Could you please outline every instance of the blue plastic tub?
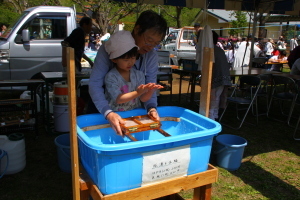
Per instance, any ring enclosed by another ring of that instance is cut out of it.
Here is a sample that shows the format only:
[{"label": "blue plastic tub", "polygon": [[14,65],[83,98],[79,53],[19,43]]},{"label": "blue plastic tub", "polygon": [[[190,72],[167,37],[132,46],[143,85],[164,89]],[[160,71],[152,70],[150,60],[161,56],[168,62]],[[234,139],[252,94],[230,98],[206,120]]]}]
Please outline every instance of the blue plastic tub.
[{"label": "blue plastic tub", "polygon": [[[190,110],[179,107],[165,106],[167,107],[159,107],[158,110],[160,117],[175,117],[180,118],[180,122],[170,121],[162,121],[162,129],[172,136],[166,137],[155,131],[147,131],[131,134],[139,141],[135,142],[130,141],[127,137],[123,138],[115,134],[111,128],[106,128],[87,131],[83,132],[82,128],[89,126],[104,124],[108,123],[101,114],[82,115],[77,117],[77,129],[79,141],[79,147],[80,157],[82,164],[94,182],[103,194],[111,194],[139,187],[172,178],[201,172],[207,170],[213,137],[217,135],[221,130],[220,124],[201,115]],[[146,114],[145,109],[137,109],[118,113],[124,118]]]}]

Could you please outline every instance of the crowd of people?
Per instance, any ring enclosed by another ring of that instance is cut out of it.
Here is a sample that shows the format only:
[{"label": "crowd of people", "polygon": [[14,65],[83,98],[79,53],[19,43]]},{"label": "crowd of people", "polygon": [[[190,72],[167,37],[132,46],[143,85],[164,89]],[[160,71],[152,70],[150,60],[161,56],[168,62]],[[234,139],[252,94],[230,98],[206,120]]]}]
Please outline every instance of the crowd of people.
[{"label": "crowd of people", "polygon": [[100,47],[102,43],[101,40],[101,35],[97,33],[98,34],[94,34],[93,30],[89,35],[88,46],[89,49],[93,51],[95,51],[99,50]]},{"label": "crowd of people", "polygon": [[[241,38],[239,37],[235,40],[231,39],[231,38],[227,41],[221,40],[218,41],[217,46],[224,50],[227,60],[230,65],[232,69],[242,67],[248,67],[250,63],[251,43],[252,36],[250,35],[247,37]],[[287,44],[283,36],[279,36],[277,43],[272,38],[268,38],[266,42],[261,39],[254,38],[253,57],[263,57],[268,59],[268,61],[272,62],[285,61],[290,60],[287,54]],[[258,66],[273,71],[281,71],[283,63],[278,64],[264,64]],[[296,37],[291,38],[290,43],[290,52],[291,52],[298,47],[297,35]],[[289,61],[290,68],[292,68],[292,63]],[[293,53],[289,53],[293,55],[290,57],[295,57]],[[252,65],[253,67],[257,67],[256,65]],[[292,61],[295,62],[295,60]]]}]

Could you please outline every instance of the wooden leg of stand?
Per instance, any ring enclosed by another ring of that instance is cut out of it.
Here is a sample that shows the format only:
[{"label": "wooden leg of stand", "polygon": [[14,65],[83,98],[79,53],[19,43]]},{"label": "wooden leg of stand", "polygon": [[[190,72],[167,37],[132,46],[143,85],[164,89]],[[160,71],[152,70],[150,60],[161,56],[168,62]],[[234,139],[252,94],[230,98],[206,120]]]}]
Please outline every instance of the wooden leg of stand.
[{"label": "wooden leg of stand", "polygon": [[200,187],[194,188],[194,195],[193,200],[210,200],[211,198],[211,194],[212,184],[207,184],[209,185],[205,185]]},{"label": "wooden leg of stand", "polygon": [[89,189],[86,183],[85,182],[80,180],[79,183],[80,181],[80,200],[88,200],[90,195],[89,196],[89,192],[90,194]]}]

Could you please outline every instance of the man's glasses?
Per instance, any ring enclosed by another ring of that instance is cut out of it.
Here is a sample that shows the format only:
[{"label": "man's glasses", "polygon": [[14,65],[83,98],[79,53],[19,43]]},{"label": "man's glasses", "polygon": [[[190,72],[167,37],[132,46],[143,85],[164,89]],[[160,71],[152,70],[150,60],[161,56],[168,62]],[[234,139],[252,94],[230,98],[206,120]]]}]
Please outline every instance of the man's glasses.
[{"label": "man's glasses", "polygon": [[144,33],[143,32],[143,36],[145,45],[152,47],[154,47],[160,44],[160,42],[156,42],[155,44],[155,42],[151,42],[147,41]]}]

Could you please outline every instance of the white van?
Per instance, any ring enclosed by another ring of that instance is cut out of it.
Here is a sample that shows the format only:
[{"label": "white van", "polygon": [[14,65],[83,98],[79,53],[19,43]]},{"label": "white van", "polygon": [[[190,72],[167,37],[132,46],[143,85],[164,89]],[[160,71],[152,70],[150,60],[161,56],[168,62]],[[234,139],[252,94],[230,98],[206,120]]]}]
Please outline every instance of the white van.
[{"label": "white van", "polygon": [[40,72],[49,71],[62,71],[63,69],[61,62],[62,52],[61,41],[65,38],[77,27],[76,22],[76,13],[72,8],[55,6],[39,6],[27,9],[16,22],[12,24],[0,38],[0,80],[14,80],[25,79],[40,78]]},{"label": "white van", "polygon": [[192,43],[193,43],[192,36],[194,31],[194,27],[182,27],[184,28],[177,29],[173,29],[167,36],[163,43],[161,50],[168,51],[172,54],[175,55],[171,57],[171,58],[174,65],[178,65],[181,64],[181,60],[183,59],[194,60],[196,59],[196,50]]}]

